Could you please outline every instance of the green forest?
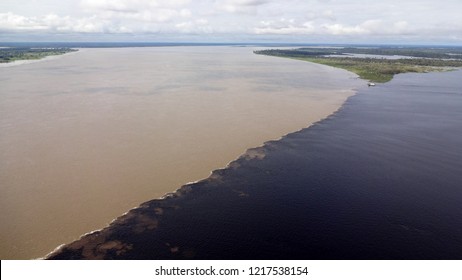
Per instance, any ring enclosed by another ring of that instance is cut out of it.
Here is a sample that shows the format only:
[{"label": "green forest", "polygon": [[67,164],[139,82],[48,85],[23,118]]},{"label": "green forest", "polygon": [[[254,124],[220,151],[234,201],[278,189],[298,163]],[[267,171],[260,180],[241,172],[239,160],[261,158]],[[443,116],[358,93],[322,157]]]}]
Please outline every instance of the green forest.
[{"label": "green forest", "polygon": [[12,47],[10,48],[0,48],[0,63],[5,63],[12,62],[18,60],[34,60],[43,58],[48,56],[65,54],[69,52],[78,51],[70,48],[38,48],[16,47]]},{"label": "green forest", "polygon": [[[444,71],[459,67],[462,67],[462,48],[425,48],[421,47],[417,48],[405,47],[401,48],[373,47],[369,48],[361,47],[329,48],[274,49],[255,51],[253,52],[257,54],[290,58],[312,62],[327,65],[344,69],[355,73],[364,79],[374,82],[386,82],[391,80],[395,74],[411,72],[421,73],[435,71]],[[396,55],[404,57],[398,59],[362,57],[356,57],[351,54],[385,56],[383,57]]]}]

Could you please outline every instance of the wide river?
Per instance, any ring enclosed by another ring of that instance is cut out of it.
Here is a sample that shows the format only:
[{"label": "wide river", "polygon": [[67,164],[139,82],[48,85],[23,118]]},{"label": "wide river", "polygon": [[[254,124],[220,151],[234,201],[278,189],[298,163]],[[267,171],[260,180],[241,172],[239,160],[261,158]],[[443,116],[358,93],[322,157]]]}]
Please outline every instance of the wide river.
[{"label": "wide river", "polygon": [[0,226],[0,259],[26,259],[42,257],[59,245],[69,242],[90,231],[104,227],[114,218],[145,201],[171,192],[186,183],[207,177],[212,170],[224,167],[248,149],[306,127],[336,111],[355,90],[365,84],[353,74],[342,70],[300,61],[255,55],[252,47],[156,47],[148,48],[82,49],[78,52],[27,64],[0,67]]}]

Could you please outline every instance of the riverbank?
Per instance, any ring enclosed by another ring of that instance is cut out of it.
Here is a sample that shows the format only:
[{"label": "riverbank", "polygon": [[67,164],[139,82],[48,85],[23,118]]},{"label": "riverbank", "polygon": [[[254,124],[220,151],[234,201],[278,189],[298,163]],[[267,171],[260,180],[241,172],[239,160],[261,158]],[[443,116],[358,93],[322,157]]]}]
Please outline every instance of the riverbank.
[{"label": "riverbank", "polygon": [[373,82],[384,83],[390,81],[396,74],[405,73],[419,73],[438,72],[452,70],[462,67],[462,48],[427,48],[421,47],[417,48],[407,47],[398,48],[384,47],[357,48],[349,47],[340,47],[338,48],[310,48],[288,49],[271,49],[254,51],[257,54],[289,58],[322,64],[347,70],[357,74],[363,79]]},{"label": "riverbank", "polygon": [[76,52],[78,49],[66,48],[41,48],[19,47],[5,47],[0,49],[0,64],[8,63],[12,63],[21,64],[17,62],[20,62],[34,60],[39,60],[47,57],[61,55],[72,52]]}]

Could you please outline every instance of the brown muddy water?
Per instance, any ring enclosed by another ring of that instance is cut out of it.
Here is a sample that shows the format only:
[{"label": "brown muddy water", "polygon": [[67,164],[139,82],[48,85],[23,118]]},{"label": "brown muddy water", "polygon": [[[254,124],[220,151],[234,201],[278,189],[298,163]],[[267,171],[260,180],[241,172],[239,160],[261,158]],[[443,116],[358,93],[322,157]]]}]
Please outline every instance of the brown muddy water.
[{"label": "brown muddy water", "polygon": [[255,55],[250,47],[156,47],[150,48],[87,49],[57,58],[26,64],[0,67],[0,206],[1,213],[0,259],[26,259],[42,257],[59,245],[74,240],[84,233],[104,227],[114,218],[145,201],[171,192],[186,183],[207,177],[212,170],[224,167],[247,149],[308,126],[336,111],[355,89],[364,85],[355,75],[339,69],[293,60]]}]

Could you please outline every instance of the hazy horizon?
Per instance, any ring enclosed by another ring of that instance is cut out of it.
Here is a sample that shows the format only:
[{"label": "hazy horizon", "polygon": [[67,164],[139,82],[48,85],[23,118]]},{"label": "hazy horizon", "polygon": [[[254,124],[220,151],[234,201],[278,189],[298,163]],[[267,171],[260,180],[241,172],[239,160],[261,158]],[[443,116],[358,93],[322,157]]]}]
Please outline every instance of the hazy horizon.
[{"label": "hazy horizon", "polygon": [[409,42],[393,43],[337,43],[324,42],[316,43],[304,42],[294,43],[281,41],[281,42],[273,41],[275,42],[238,42],[215,42],[199,41],[195,42],[191,41],[120,41],[115,40],[113,41],[106,40],[108,41],[54,41],[50,40],[46,41],[0,41],[0,47],[60,47],[83,48],[113,48],[136,47],[159,47],[202,46],[245,46],[268,47],[348,47],[411,47],[431,47],[454,48],[462,48],[462,43],[457,44],[433,42],[435,43],[413,43]]}]

